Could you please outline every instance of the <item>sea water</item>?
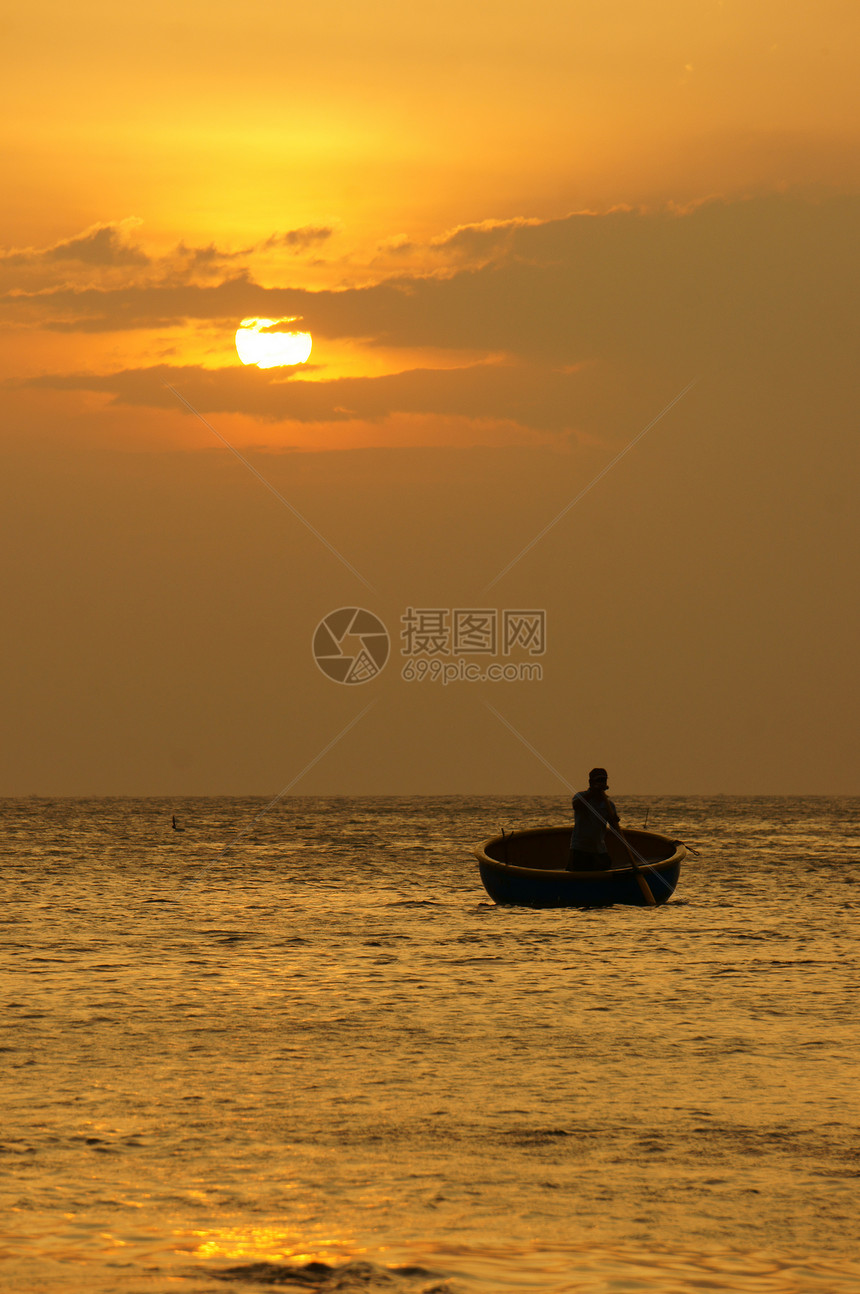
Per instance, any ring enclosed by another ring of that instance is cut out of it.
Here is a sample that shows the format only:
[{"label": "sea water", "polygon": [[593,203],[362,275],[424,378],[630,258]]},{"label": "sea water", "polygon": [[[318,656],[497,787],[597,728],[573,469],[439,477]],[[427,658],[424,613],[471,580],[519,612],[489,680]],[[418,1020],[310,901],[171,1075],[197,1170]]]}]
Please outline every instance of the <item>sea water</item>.
[{"label": "sea water", "polygon": [[470,847],[500,830],[566,821],[563,798],[284,799],[252,825],[265,802],[250,799],[2,801],[3,830],[0,1289],[75,1294],[289,1290],[475,1294],[515,1291],[804,1293],[860,1291],[857,984],[860,943],[860,799],[617,799],[624,821],[694,843],[673,900],[661,909],[537,910],[496,907],[482,889]]}]

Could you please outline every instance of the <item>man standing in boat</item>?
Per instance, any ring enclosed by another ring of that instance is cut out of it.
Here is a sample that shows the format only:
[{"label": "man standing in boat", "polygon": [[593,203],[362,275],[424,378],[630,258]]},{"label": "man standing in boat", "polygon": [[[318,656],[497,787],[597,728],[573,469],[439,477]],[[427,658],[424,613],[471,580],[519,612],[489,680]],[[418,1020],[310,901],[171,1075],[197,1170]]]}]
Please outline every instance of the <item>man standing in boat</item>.
[{"label": "man standing in boat", "polygon": [[608,869],[612,864],[607,848],[605,838],[607,828],[617,831],[619,827],[619,819],[614,803],[607,797],[608,775],[604,768],[593,768],[589,774],[589,786],[587,791],[575,793],[572,802],[574,813],[574,829],[571,837],[568,870],[576,871]]}]

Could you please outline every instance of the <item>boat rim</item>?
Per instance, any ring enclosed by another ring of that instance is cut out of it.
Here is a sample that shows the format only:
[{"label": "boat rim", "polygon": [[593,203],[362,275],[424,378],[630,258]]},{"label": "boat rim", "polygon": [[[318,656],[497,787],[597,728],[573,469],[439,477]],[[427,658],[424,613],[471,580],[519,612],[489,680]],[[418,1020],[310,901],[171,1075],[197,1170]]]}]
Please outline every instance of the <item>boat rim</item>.
[{"label": "boat rim", "polygon": [[535,827],[489,837],[472,851],[477,861],[509,874],[530,877],[537,876],[586,880],[621,876],[635,871],[648,872],[660,870],[681,863],[686,856],[687,851],[683,842],[659,833],[637,828],[630,828],[631,833],[646,835],[674,847],[670,857],[653,861],[639,862],[635,870],[632,864],[596,870],[579,870],[530,868],[507,863],[489,856],[486,852],[487,848],[496,843],[502,844],[515,835],[519,840],[524,837],[545,835],[551,832],[572,831],[571,826],[557,826]]}]

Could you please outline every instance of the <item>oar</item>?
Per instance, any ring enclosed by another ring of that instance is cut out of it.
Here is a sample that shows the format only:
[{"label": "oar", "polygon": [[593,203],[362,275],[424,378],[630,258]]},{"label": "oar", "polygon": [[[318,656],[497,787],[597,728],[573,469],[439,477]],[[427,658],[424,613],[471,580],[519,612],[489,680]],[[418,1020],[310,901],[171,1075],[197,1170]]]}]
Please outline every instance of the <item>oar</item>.
[{"label": "oar", "polygon": [[622,841],[627,851],[630,860],[630,864],[636,876],[637,881],[644,897],[646,905],[651,906],[657,906],[656,901],[643,871],[638,865],[634,858],[633,850],[623,835],[620,831],[616,831],[616,833]]}]

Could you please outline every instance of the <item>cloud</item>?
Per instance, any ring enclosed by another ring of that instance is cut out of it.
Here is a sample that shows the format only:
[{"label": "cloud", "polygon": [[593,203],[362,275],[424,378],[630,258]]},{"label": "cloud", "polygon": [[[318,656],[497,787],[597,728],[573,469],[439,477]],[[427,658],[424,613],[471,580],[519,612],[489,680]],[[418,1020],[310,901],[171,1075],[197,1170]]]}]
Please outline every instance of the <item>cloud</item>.
[{"label": "cloud", "polygon": [[47,248],[41,249],[12,250],[0,253],[0,260],[9,265],[36,265],[55,262],[78,262],[87,266],[108,267],[138,267],[150,264],[150,258],[138,247],[127,240],[128,231],[140,223],[136,218],[119,222],[94,225],[76,237],[58,242]]},{"label": "cloud", "polygon": [[517,231],[524,228],[534,228],[546,223],[553,224],[558,222],[542,222],[536,219],[520,218],[506,221],[487,221],[460,226],[431,241],[430,246],[434,251],[449,253],[454,252],[460,257],[482,262],[513,250],[514,236]]},{"label": "cloud", "polygon": [[175,327],[188,319],[215,320],[238,320],[251,314],[287,313],[267,310],[267,290],[254,283],[246,269],[242,269],[215,285],[188,284],[183,277],[115,288],[91,286],[7,293],[0,297],[0,307],[8,317],[20,317],[57,331],[108,332],[157,327]]},{"label": "cloud", "polygon": [[193,247],[180,242],[175,253],[191,267],[204,266],[219,266],[226,262],[232,261],[248,255],[252,249],[248,248],[231,251],[218,248],[212,243],[204,247]]},{"label": "cloud", "polygon": [[274,234],[257,246],[259,250],[265,250],[276,247],[284,247],[294,250],[302,250],[327,240],[333,236],[334,228],[327,226],[306,226],[279,234]]},{"label": "cloud", "polygon": [[[120,221],[98,223],[78,234],[42,248],[0,250],[0,285],[6,289],[10,300],[17,297],[26,317],[38,321],[26,303],[41,298],[62,306],[64,292],[94,288],[116,289],[123,298],[133,287],[150,293],[183,285],[211,286],[214,281],[243,276],[250,280],[250,265],[256,255],[283,248],[295,255],[328,239],[335,231],[329,226],[310,226],[274,234],[263,242],[234,249],[219,247],[213,242],[199,247],[182,241],[168,254],[150,255],[129,236],[142,222],[134,216]],[[136,319],[124,313],[113,319],[108,295],[105,315],[51,316],[51,306],[41,312],[45,326],[58,331],[105,332],[154,326],[144,309]]]},{"label": "cloud", "polygon": [[[703,377],[696,399],[708,390],[739,414],[753,397],[763,404],[804,407],[812,425],[826,406],[833,425],[847,425],[855,361],[859,199],[848,197],[817,202],[779,195],[740,202],[711,201],[688,211],[616,211],[541,222],[520,221],[468,227],[449,236],[469,252],[461,267],[444,273],[390,275],[365,286],[322,291],[260,285],[245,266],[215,283],[147,282],[12,294],[0,299],[3,314],[66,333],[169,328],[187,321],[215,322],[230,336],[241,319],[254,316],[276,320],[275,328],[387,348],[386,363],[401,349],[405,371],[382,376],[329,378],[325,369],[268,370],[129,366],[116,373],[46,375],[34,384],[44,388],[99,391],[124,405],[161,409],[171,402],[162,384],[174,384],[200,412],[238,414],[273,424],[368,424],[396,416],[494,422],[566,443],[571,436],[623,443],[694,377]],[[462,366],[449,367],[458,351]],[[445,368],[434,357],[446,351]]]},{"label": "cloud", "polygon": [[89,265],[108,266],[138,266],[150,264],[150,259],[140,248],[127,243],[116,226],[107,225],[94,228],[79,237],[57,245],[45,254],[48,260],[76,260]]},{"label": "cloud", "polygon": [[588,411],[605,376],[586,371],[562,371],[527,364],[479,364],[457,369],[417,369],[376,377],[308,381],[297,376],[301,369],[260,370],[235,366],[214,370],[163,365],[106,375],[68,374],[33,378],[25,385],[50,390],[84,390],[110,394],[115,404],[155,408],[173,407],[176,399],[165,387],[174,385],[200,413],[241,413],[272,421],[311,423],[382,419],[394,414],[454,416],[477,420],[489,419],[551,433],[562,433],[578,426],[577,410]]},{"label": "cloud", "polygon": [[232,324],[245,317],[300,317],[314,337],[347,338],[414,350],[422,347],[506,354],[550,365],[576,364],[596,359],[625,364],[671,366],[745,364],[818,351],[826,344],[844,355],[854,323],[848,302],[852,274],[856,276],[859,199],[846,197],[814,202],[778,195],[741,202],[712,201],[685,212],[617,210],[600,215],[580,214],[545,222],[520,221],[467,228],[449,236],[468,249],[472,262],[446,274],[396,274],[366,286],[323,291],[258,285],[246,268],[215,284],[160,282],[7,294],[0,301],[5,317],[24,317],[50,328],[87,332],[162,327],[165,321],[218,320]]},{"label": "cloud", "polygon": [[301,330],[302,321],[298,316],[293,316],[273,321],[266,326],[259,329],[260,333],[265,334],[290,333],[296,332]]}]

